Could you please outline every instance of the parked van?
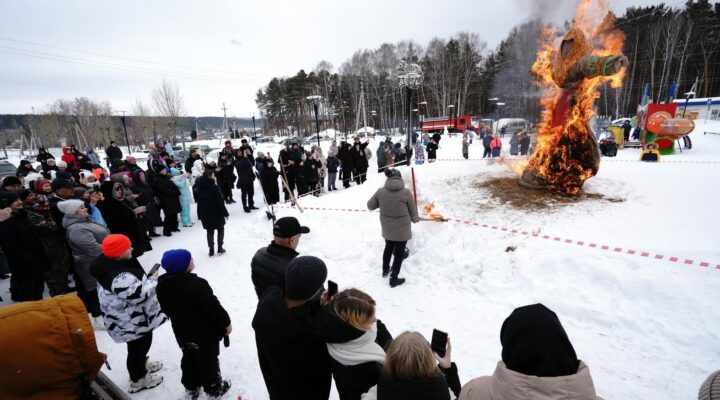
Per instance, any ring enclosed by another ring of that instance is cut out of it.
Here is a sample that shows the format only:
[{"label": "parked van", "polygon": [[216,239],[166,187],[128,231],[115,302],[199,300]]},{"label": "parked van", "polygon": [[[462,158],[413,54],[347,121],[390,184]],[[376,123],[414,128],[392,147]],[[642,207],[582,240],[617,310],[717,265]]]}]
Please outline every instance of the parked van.
[{"label": "parked van", "polygon": [[497,121],[494,125],[493,132],[498,133],[504,126],[505,128],[506,134],[511,134],[517,131],[524,130],[528,130],[533,126],[530,122],[525,119],[519,118],[504,118]]}]

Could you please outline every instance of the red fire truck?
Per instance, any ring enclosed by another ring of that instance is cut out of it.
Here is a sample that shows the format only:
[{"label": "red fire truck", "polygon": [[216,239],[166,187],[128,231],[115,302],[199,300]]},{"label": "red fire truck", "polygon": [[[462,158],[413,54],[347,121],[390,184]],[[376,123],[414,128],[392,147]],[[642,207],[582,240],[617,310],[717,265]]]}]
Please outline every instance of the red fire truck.
[{"label": "red fire truck", "polygon": [[481,119],[475,115],[461,115],[456,117],[450,117],[446,116],[442,117],[424,118],[422,125],[422,132],[427,132],[431,133],[438,132],[442,132],[447,128],[448,132],[463,132],[470,128],[476,130],[482,127]]}]

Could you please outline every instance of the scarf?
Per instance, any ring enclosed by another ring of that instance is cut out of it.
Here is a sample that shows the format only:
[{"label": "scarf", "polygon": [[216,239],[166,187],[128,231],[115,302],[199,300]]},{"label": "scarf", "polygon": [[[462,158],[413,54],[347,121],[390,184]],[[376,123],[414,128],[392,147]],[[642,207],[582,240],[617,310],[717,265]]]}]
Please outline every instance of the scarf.
[{"label": "scarf", "polygon": [[358,338],[344,343],[328,343],[327,346],[329,355],[341,364],[345,366],[352,366],[361,364],[367,362],[377,362],[383,364],[385,363],[385,352],[380,345],[375,342],[377,331],[376,325],[374,323],[370,329]]}]

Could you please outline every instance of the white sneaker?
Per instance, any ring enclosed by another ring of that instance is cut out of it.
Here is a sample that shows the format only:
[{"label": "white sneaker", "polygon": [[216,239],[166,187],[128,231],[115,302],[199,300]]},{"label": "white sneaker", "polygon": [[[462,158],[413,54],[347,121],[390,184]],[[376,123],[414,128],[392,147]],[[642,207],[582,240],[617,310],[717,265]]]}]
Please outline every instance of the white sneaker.
[{"label": "white sneaker", "polygon": [[145,389],[153,388],[159,385],[163,380],[163,376],[147,373],[145,376],[137,381],[131,381],[130,386],[129,393],[136,393]]},{"label": "white sneaker", "polygon": [[104,321],[102,315],[96,316],[98,317],[93,317],[90,313],[89,316],[91,324],[91,325],[95,331],[106,331],[107,329],[105,326]]},{"label": "white sneaker", "polygon": [[153,373],[158,371],[163,368],[163,363],[158,361],[149,361],[149,359],[146,359],[146,369],[149,373]]}]

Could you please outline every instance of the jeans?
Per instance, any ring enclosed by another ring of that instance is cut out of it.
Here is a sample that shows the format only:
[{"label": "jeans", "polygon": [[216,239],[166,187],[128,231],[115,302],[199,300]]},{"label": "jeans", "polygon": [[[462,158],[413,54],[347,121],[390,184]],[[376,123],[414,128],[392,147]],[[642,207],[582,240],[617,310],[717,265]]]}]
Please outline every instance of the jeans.
[{"label": "jeans", "polygon": [[334,189],[336,189],[335,185],[336,183],[337,172],[328,172],[328,188],[329,190]]},{"label": "jeans", "polygon": [[391,258],[394,257],[392,264],[391,275],[392,278],[397,278],[399,274],[404,257],[404,253],[407,241],[395,241],[385,240],[386,244],[383,254],[383,272],[389,270]]},{"label": "jeans", "polygon": [[135,382],[141,379],[147,374],[146,365],[146,358],[152,343],[152,332],[149,332],[147,335],[127,343],[128,354],[126,363],[131,381]]}]

